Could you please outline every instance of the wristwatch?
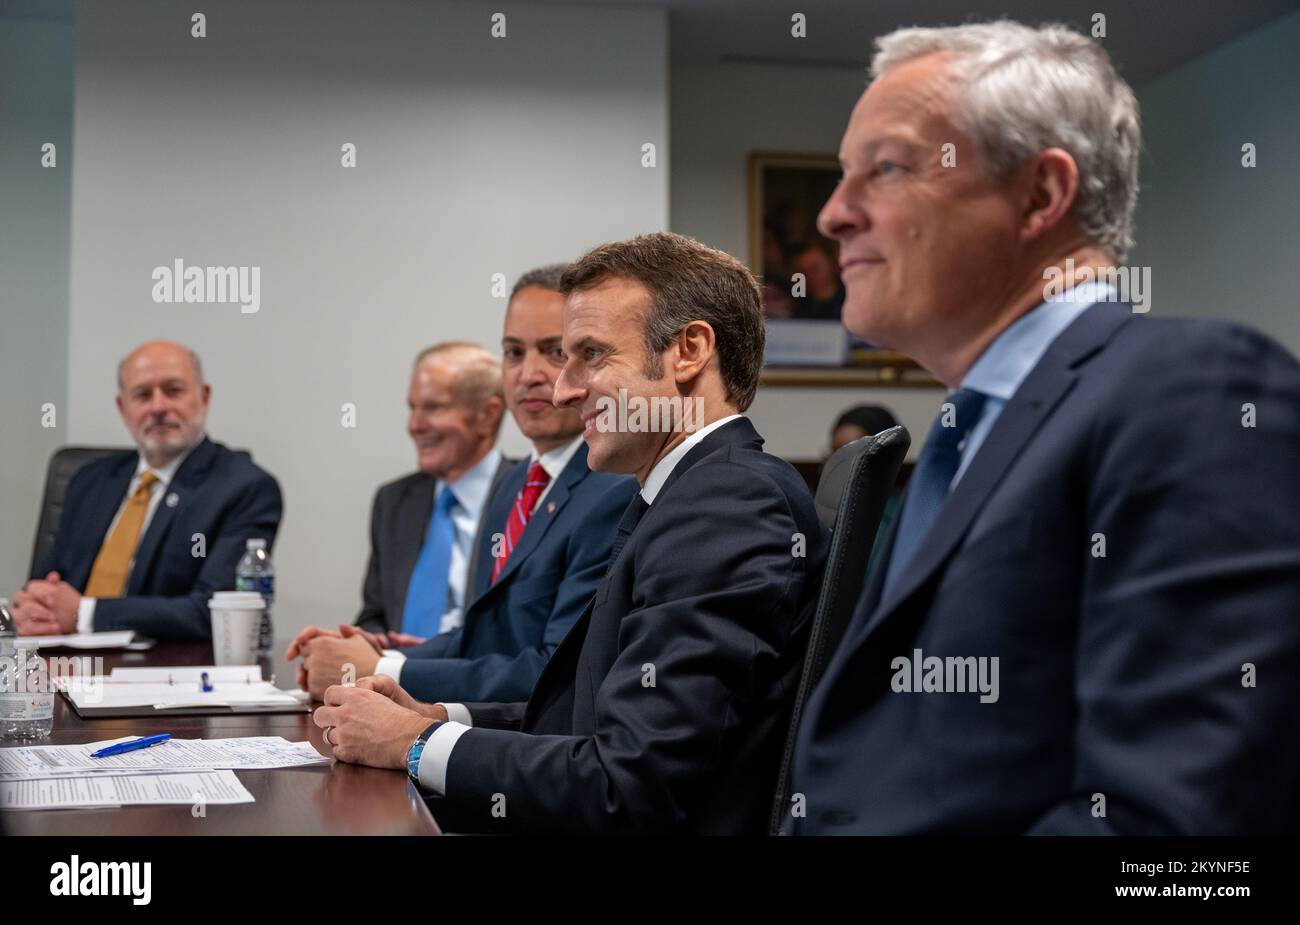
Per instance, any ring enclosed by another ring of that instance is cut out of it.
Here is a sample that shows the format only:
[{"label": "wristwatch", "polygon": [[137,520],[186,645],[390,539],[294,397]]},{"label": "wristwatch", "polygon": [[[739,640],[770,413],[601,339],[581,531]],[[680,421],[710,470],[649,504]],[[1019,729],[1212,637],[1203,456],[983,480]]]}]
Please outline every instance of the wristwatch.
[{"label": "wristwatch", "polygon": [[443,721],[437,721],[428,726],[417,738],[407,751],[407,769],[409,778],[418,785],[419,782],[419,764],[425,745],[432,734],[439,726],[443,725]]}]

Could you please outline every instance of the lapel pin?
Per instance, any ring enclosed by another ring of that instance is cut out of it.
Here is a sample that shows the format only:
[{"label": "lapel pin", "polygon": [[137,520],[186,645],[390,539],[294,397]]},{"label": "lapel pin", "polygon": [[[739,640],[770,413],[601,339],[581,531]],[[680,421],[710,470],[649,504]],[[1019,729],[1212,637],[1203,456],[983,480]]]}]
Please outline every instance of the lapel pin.
[{"label": "lapel pin", "polygon": [[174,491],[166,496],[165,503],[170,509],[176,507],[179,502],[179,497]]},{"label": "lapel pin", "polygon": [[553,501],[548,503],[547,508],[547,513],[554,513],[556,506]]}]

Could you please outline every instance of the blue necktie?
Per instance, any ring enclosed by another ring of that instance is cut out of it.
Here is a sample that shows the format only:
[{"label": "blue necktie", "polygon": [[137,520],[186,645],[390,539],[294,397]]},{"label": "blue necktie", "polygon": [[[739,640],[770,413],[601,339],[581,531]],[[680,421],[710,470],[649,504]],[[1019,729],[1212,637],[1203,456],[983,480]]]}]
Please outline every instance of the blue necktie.
[{"label": "blue necktie", "polygon": [[961,463],[959,447],[978,419],[986,398],[984,393],[968,389],[962,389],[948,395],[945,404],[952,403],[952,414],[942,412],[933,424],[909,482],[882,592],[882,598],[898,578],[938,516]]},{"label": "blue necktie", "polygon": [[444,487],[437,498],[424,542],[409,582],[402,622],[402,631],[416,636],[431,637],[438,633],[442,617],[447,608],[449,588],[449,574],[455,535],[455,529],[451,514],[458,502],[450,488]]}]

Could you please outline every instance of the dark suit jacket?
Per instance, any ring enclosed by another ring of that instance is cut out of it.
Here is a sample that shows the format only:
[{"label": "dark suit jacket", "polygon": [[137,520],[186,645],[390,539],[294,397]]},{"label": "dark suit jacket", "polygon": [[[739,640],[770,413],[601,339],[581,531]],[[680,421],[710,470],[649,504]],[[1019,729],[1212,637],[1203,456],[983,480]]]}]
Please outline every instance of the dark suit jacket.
[{"label": "dark suit jacket", "polygon": [[[371,551],[362,590],[364,604],[354,623],[367,630],[377,632],[401,629],[409,581],[423,544],[435,500],[436,479],[432,475],[416,472],[382,485],[376,492],[372,506],[371,527]],[[480,519],[468,568],[465,597],[469,602],[485,589],[490,578],[492,563],[480,555],[488,507],[485,503]],[[503,458],[493,476],[489,499],[513,465],[514,461]]]},{"label": "dark suit jacket", "polygon": [[[882,601],[880,587],[888,556],[874,570],[853,622],[808,704],[798,737],[792,790],[805,796],[807,816],[791,823],[801,833],[1261,833],[1295,825],[1300,761],[1300,486],[1300,366],[1273,342],[1252,331],[1222,322],[1137,318],[1125,304],[1099,304],[1085,311],[1055,342],[1009,401],[913,558]],[[999,697],[986,704],[975,693],[894,693],[892,659],[922,657],[998,657]],[[1253,407],[1255,426],[1242,426]]]},{"label": "dark suit jacket", "polygon": [[[745,418],[711,432],[684,456],[617,556],[584,614],[551,658],[527,704],[468,704],[474,723],[452,749],[447,772],[447,798],[434,801],[434,814],[449,831],[759,833],[765,824],[825,553],[825,537],[805,482],[789,464],[761,451],[761,439]],[[493,813],[495,793],[505,796],[504,816]]]},{"label": "dark suit jacket", "polygon": [[[463,626],[403,651],[407,658],[401,669],[401,686],[422,701],[523,701],[529,696],[545,664],[581,614],[607,569],[616,524],[639,486],[632,477],[592,472],[587,465],[587,446],[580,445],[531,518],[496,582],[491,583],[467,609]],[[504,535],[508,515],[525,480],[531,462],[526,459],[518,463],[500,483],[486,508],[480,560],[487,563],[490,580],[494,535]]]},{"label": "dark suit jacket", "polygon": [[[249,538],[262,538],[273,544],[282,512],[281,492],[275,478],[252,463],[251,458],[205,438],[181,464],[139,542],[123,598],[99,599],[95,605],[94,630],[132,629],[144,635],[163,640],[203,640],[212,637],[207,602],[214,591],[234,589],[236,567]],[[83,591],[109,527],[126,494],[139,460],[138,452],[116,453],[85,465],[71,480],[58,533],[51,550],[32,577],[38,578],[55,569],[73,587]],[[193,556],[194,534],[204,534],[206,557]],[[173,507],[166,503],[171,494],[179,499]]]}]

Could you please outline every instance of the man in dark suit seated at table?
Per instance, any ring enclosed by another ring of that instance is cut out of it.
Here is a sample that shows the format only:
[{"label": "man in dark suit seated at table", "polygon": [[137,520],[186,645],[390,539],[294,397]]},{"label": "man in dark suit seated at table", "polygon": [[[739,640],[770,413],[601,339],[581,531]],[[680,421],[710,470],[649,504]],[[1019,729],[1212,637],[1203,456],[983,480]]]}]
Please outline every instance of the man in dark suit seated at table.
[{"label": "man in dark suit seated at table", "polygon": [[[335,646],[329,672],[335,684],[344,664],[351,664],[353,679],[380,673],[396,680],[413,695],[426,700],[525,700],[548,659],[578,618],[605,571],[616,524],[637,489],[635,478],[589,471],[579,412],[552,404],[555,381],[563,364],[562,340],[564,296],[558,290],[565,265],[553,265],[525,273],[517,282],[508,302],[504,327],[502,368],[506,402],[521,432],[533,442],[532,454],[509,471],[487,503],[479,560],[490,564],[490,585],[470,604],[462,626],[415,646],[386,651],[375,637],[355,636]],[[325,690],[317,677],[323,657],[307,659],[309,690]]]},{"label": "man in dark suit seated at table", "polygon": [[147,637],[165,640],[205,640],[212,636],[207,602],[214,591],[234,589],[236,567],[250,538],[274,541],[283,506],[276,480],[244,455],[208,439],[204,431],[211,393],[197,356],[183,345],[159,341],[142,344],[119,364],[117,408],[138,449],[101,458],[82,467],[70,481],[55,543],[26,586],[15,597],[14,615],[21,634],[54,634],[131,629]]},{"label": "man in dark suit seated at table", "polygon": [[1121,262],[1130,247],[1141,137],[1136,101],[1099,44],[1065,27],[999,23],[945,29],[906,29],[881,38],[871,84],[855,107],[841,147],[843,177],[818,219],[822,232],[837,239],[847,292],[844,320],[854,334],[912,356],[951,390],[916,464],[891,537],[865,587],[856,614],[803,713],[795,757],[789,825],[796,833],[1264,833],[1296,825],[1300,671],[1300,365],[1274,342],[1249,328],[1218,321],[1145,317]]},{"label": "man in dark suit seated at table", "polygon": [[446,341],[423,350],[414,361],[408,396],[408,432],[417,450],[418,471],[381,486],[374,497],[371,522],[371,552],[363,587],[363,605],[355,627],[344,625],[337,631],[311,626],[303,629],[286,650],[286,659],[305,658],[298,668],[298,684],[318,699],[328,685],[340,682],[359,648],[368,648],[367,637],[384,646],[417,644],[462,626],[466,606],[487,588],[492,570],[492,560],[480,552],[487,529],[487,501],[514,465],[502,459],[496,445],[505,407],[499,359],[478,344]]},{"label": "man in dark suit seated at table", "polygon": [[438,800],[434,814],[450,831],[756,833],[764,828],[824,559],[825,537],[804,481],[788,463],[761,451],[762,440],[742,413],[757,389],[764,337],[759,290],[750,272],[734,258],[674,234],[651,234],[591,250],[565,273],[564,368],[556,385],[555,404],[580,410],[592,469],[635,474],[641,487],[621,519],[609,569],[581,618],[551,658],[527,703],[421,704],[384,676],[330,689],[314,717],[341,760],[404,769]]}]

